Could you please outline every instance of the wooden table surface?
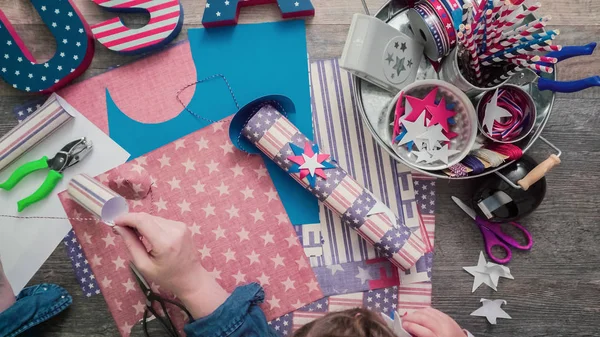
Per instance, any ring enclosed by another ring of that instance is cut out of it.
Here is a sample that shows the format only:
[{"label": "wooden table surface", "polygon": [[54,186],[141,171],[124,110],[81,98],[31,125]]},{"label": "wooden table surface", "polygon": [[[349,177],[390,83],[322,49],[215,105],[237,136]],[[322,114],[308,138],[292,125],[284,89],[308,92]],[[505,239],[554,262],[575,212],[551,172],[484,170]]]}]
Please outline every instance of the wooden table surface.
[{"label": "wooden table surface", "polygon": [[[536,212],[522,221],[532,231],[535,241],[534,249],[528,253],[516,253],[510,265],[515,281],[501,279],[497,293],[484,286],[472,294],[471,289],[473,278],[461,268],[476,264],[479,252],[483,247],[480,233],[466,216],[450,200],[451,195],[467,198],[478,181],[466,183],[437,180],[436,238],[433,277],[433,306],[448,313],[477,336],[599,336],[600,331],[600,215],[598,208],[600,201],[600,87],[571,95],[559,94],[550,120],[543,134],[563,150],[563,164],[547,176],[549,187],[545,201]],[[102,297],[84,298],[61,243],[30,283],[48,282],[60,284],[73,295],[74,303],[66,312],[38,328],[39,336],[117,336],[118,332]],[[360,0],[313,0],[317,14],[307,22],[309,51],[312,59],[340,57],[352,14],[363,11]],[[600,23],[596,20],[600,12],[600,0],[540,0],[543,4],[540,13],[553,15],[552,27],[561,29],[560,44],[585,44],[600,37]],[[0,6],[38,60],[51,58],[55,49],[53,39],[28,1],[0,0]],[[569,60],[560,64],[559,75],[560,80],[572,80],[600,74],[600,51],[591,56]],[[11,113],[13,107],[33,98],[0,82],[0,136],[16,124]],[[479,307],[480,298],[508,300],[505,310],[514,318],[491,327],[484,318],[468,316]],[[132,62],[135,58],[117,55],[97,44],[96,53],[90,68],[79,80],[91,77],[114,65]],[[205,0],[181,0],[185,9],[185,26],[178,40],[187,39],[187,29],[200,26]],[[279,20],[280,14],[275,4],[242,9],[241,23]],[[87,0],[74,0],[89,23],[94,24],[114,16]],[[538,142],[531,152],[534,158],[542,160],[551,152]],[[140,15],[125,17],[127,25],[137,28],[148,20]],[[382,5],[384,0],[369,0],[368,4],[372,13]],[[139,328],[134,328],[134,335],[142,335]]]}]

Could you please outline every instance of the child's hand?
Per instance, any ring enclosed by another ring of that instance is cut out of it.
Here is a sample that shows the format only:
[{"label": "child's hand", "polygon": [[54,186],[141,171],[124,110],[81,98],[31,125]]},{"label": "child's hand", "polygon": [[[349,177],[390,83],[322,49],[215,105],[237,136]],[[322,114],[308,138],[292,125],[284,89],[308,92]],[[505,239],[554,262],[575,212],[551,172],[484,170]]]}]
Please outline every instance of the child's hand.
[{"label": "child's hand", "polygon": [[[169,220],[143,213],[129,213],[116,219],[114,229],[123,239],[132,257],[134,263],[141,273],[151,281],[154,281],[177,296],[196,319],[210,314],[227,299],[228,295],[210,274],[202,267],[198,253],[184,223]],[[133,229],[137,230],[149,243],[151,249],[149,253],[146,248]]]},{"label": "child's hand", "polygon": [[465,337],[466,335],[458,324],[449,316],[433,308],[426,308],[406,315],[402,319],[402,327],[409,333],[416,337]]}]

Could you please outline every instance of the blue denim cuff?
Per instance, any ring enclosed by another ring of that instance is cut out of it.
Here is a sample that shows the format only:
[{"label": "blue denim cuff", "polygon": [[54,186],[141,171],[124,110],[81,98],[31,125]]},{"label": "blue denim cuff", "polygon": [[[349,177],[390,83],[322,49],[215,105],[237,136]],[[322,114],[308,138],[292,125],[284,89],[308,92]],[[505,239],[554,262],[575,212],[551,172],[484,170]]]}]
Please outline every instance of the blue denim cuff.
[{"label": "blue denim cuff", "polygon": [[50,284],[41,284],[23,289],[16,298],[16,302],[10,307],[0,314],[0,336],[12,337],[24,332],[32,327],[45,321],[53,317],[64,310],[72,303],[72,299],[66,290],[56,285]]},{"label": "blue denim cuff", "polygon": [[268,325],[264,314],[257,304],[264,302],[264,292],[261,286],[255,282],[247,285],[236,288],[226,301],[210,315],[191,322],[184,327],[184,329],[188,337],[225,337],[248,336],[277,336]]}]

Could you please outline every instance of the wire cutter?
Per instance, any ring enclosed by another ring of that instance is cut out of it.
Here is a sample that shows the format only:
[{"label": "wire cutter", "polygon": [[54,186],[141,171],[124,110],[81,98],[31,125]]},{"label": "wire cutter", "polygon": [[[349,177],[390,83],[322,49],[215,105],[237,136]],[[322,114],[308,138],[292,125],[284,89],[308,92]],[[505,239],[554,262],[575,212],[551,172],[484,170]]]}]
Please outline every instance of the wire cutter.
[{"label": "wire cutter", "polygon": [[9,191],[17,185],[23,178],[32,173],[44,169],[50,169],[42,185],[31,195],[17,202],[19,212],[48,196],[63,177],[62,172],[66,169],[78,163],[89,154],[93,147],[92,142],[84,137],[71,142],[64,146],[53,158],[49,159],[45,155],[40,159],[26,163],[16,169],[6,181],[0,185],[0,189]]},{"label": "wire cutter", "polygon": [[[555,92],[568,93],[572,93],[596,86],[600,86],[600,76],[594,76],[587,78],[574,81],[558,81],[552,80],[542,77],[539,78],[538,83],[538,87],[540,91],[549,90]],[[550,57],[557,58],[559,62],[570,58],[587,55],[592,55],[598,43],[593,42],[583,46],[565,46],[559,51],[547,53],[546,56]],[[551,64],[538,62],[541,64],[548,66],[554,66]]]}]

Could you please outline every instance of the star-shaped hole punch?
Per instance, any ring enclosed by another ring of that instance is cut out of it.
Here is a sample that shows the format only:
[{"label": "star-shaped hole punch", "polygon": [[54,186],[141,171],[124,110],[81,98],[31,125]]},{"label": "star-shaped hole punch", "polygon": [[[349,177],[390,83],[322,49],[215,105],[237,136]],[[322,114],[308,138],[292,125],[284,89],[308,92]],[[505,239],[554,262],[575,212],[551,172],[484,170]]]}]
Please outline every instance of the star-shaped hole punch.
[{"label": "star-shaped hole punch", "polygon": [[294,154],[294,155],[287,158],[294,163],[290,168],[288,172],[295,173],[300,173],[300,179],[307,178],[311,186],[315,187],[317,175],[323,179],[328,179],[324,171],[326,169],[331,169],[336,167],[334,165],[326,161],[331,156],[328,154],[323,154],[319,153],[318,145],[315,144],[311,146],[310,142],[306,142],[303,149],[292,143],[288,143]]}]

